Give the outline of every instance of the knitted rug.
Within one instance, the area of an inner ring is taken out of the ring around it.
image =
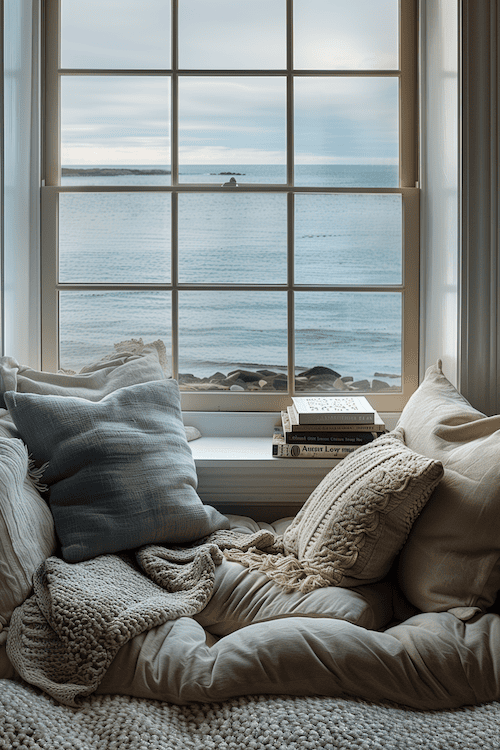
[[[423,750],[497,750],[500,746],[500,702],[443,711],[418,711],[394,705],[377,705],[358,700],[314,697],[250,696],[217,703],[182,706],[122,696],[90,696],[77,708],[63,706],[37,689],[21,683],[0,680],[0,750],[22,749],[31,750],[401,750],[408,747]]]

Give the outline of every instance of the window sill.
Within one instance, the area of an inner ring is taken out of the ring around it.
[[[184,414],[185,424],[197,427],[203,436],[189,443],[196,465],[198,476],[198,493],[204,502],[215,506],[224,513],[238,513],[251,516],[259,520],[273,521],[287,515],[294,515],[323,477],[338,463],[339,459],[292,459],[276,458],[271,455],[271,437],[274,425],[280,422],[280,413],[225,413],[192,412]],[[399,415],[383,413],[382,417],[388,429],[393,429]]]

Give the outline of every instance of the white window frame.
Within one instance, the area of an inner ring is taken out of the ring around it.
[[[419,369],[419,189],[418,185],[417,0],[400,0],[400,64],[398,70],[380,71],[297,71],[292,68],[291,23],[288,30],[287,69],[279,71],[258,71],[260,75],[279,75],[287,78],[287,185],[240,185],[238,192],[285,193],[288,197],[288,278],[286,284],[265,286],[268,291],[286,291],[288,298],[288,372],[293,374],[293,298],[296,291],[308,291],[312,286],[295,284],[293,278],[293,199],[295,193],[315,192],[334,194],[345,193],[398,194],[402,196],[403,220],[403,276],[401,285],[373,286],[315,286],[315,291],[396,292],[402,296],[402,356],[403,374],[400,392],[368,393],[371,403],[381,412],[399,412],[418,385]],[[252,75],[257,71],[218,71],[206,70],[180,71],[176,63],[176,36],[177,0],[172,0],[172,30],[173,68],[166,71],[61,69],[59,44],[54,44],[54,34],[60,39],[60,21],[59,0],[45,0],[44,114],[41,213],[42,235],[41,266],[41,369],[54,371],[59,368],[58,345],[58,296],[61,291],[107,289],[172,291],[172,366],[176,373],[177,357],[176,299],[179,289],[202,288],[198,285],[177,284],[176,273],[176,223],[173,217],[172,280],[170,284],[63,284],[58,281],[58,214],[59,194],[66,192],[173,192],[173,203],[180,192],[220,192],[225,189],[214,185],[178,185],[177,180],[177,133],[176,118],[178,77],[184,75]],[[64,75],[168,75],[172,81],[172,185],[159,187],[113,186],[61,186],[60,142],[60,81]],[[293,78],[300,75],[315,76],[385,76],[398,78],[400,89],[400,186],[396,188],[304,188],[293,185]],[[293,393],[294,379],[289,377],[289,392],[244,393],[182,392],[183,409],[189,411],[279,411],[288,404]],[[252,285],[224,285],[224,290],[252,290]],[[292,0],[287,1],[289,21],[292,16]]]

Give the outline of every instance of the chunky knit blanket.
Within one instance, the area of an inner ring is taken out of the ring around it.
[[[244,551],[255,545],[272,551],[276,536],[267,530],[245,535],[230,531],[217,531],[200,544],[185,548],[148,545],[131,554],[105,555],[75,564],[69,564],[56,557],[50,557],[39,567],[34,579],[34,594],[15,610],[11,620],[6,650],[14,667],[24,680],[41,688],[62,703],[75,706],[83,697],[95,691],[119,649],[137,635],[173,619],[198,613],[206,606],[213,589],[215,568],[222,560],[221,547],[232,547]]]
[[[424,750],[497,750],[500,746],[500,703],[494,703],[441,711],[419,711],[392,704],[377,705],[360,700],[316,697],[252,696],[233,699],[222,703],[192,704],[184,706],[123,696],[96,695],[83,699],[78,709],[61,705],[34,687],[0,680],[0,750],[135,750],[400,750],[409,746]]]

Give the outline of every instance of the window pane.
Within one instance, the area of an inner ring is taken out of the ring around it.
[[[398,0],[350,0],[349,4],[341,0],[294,0],[294,66],[298,69],[326,69],[349,70],[398,69]]]
[[[319,186],[357,186],[382,187],[398,185],[398,80],[391,78],[354,78],[350,77],[318,78],[303,77],[295,80],[295,152],[297,165],[309,165],[296,167],[295,180],[297,185],[309,185],[315,183],[305,180],[320,179]],[[318,172],[312,169],[314,164]]]
[[[179,0],[179,67],[190,69],[267,69],[286,68],[286,0],[210,0]]]
[[[171,12],[169,0],[122,0],[61,0],[61,62],[63,68],[144,69],[163,69],[171,67],[170,56],[170,22]]]
[[[208,182],[214,179],[222,183],[221,176],[208,181],[203,175],[207,172],[248,172],[244,165],[265,165],[274,167],[266,175],[272,178],[272,182],[284,182],[286,178],[286,96],[285,79],[281,77],[207,77],[179,78],[179,182]],[[202,169],[192,165],[211,166]],[[245,176],[244,182],[252,181]]]
[[[179,282],[184,283],[286,283],[287,243],[286,196],[273,194],[225,194],[221,195],[209,194],[179,194]]]
[[[116,343],[132,339],[142,339],[145,344],[159,340],[165,344],[167,360],[170,360],[171,342],[171,301],[169,292],[104,291],[89,291],[81,292],[65,291],[60,293],[59,301],[60,327],[60,368],[78,371],[84,366],[109,354]]]
[[[170,281],[170,195],[158,193],[61,193],[59,199],[59,280],[64,283],[157,283]]]
[[[285,293],[253,292],[181,292],[179,298],[179,382],[185,390],[214,390],[251,391],[286,390],[287,350],[287,314]],[[243,379],[236,374],[241,371],[254,374],[244,374]]]
[[[342,194],[327,195],[300,194],[295,196],[295,281],[299,284],[400,284],[402,280],[402,204],[400,195]]]
[[[62,77],[61,84],[61,161],[63,168],[62,175],[75,185],[83,177],[92,184],[130,184],[137,178],[145,178],[145,184],[155,184],[152,180],[170,184],[170,160],[169,115],[170,79],[161,77],[95,76],[83,77]],[[75,175],[66,168],[97,168],[96,172],[90,174],[77,169]],[[128,168],[135,170],[130,175],[123,171]],[[159,173],[151,177],[152,170]],[[103,172],[102,168],[112,169]]]
[[[336,377],[353,378],[347,382],[363,391],[400,389],[402,361],[401,330],[402,302],[400,293],[339,292],[300,292],[295,295],[295,357],[297,390],[332,391]],[[314,367],[330,368],[334,373],[318,372],[308,377],[301,374]],[[378,386],[375,381],[379,381],[386,386]]]

